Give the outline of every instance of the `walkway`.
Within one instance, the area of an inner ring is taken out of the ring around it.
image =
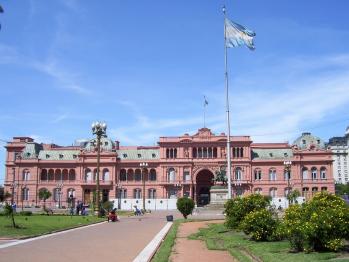
[[[224,221],[206,221],[183,223],[181,224],[178,230],[176,241],[169,261],[178,262],[190,262],[194,261],[207,262],[217,261],[224,262],[231,262],[237,261],[226,251],[208,250],[205,242],[198,240],[189,240],[187,237],[192,234],[198,232],[199,228],[207,227],[207,223],[220,223]]]
[[[166,224],[166,214],[173,214],[177,217],[179,213],[168,211],[159,211],[139,217],[127,217],[121,218],[121,221],[116,223],[105,223],[98,225],[60,234],[14,246],[8,247],[0,250],[0,261],[6,261],[17,262],[26,261],[48,261],[52,262],[61,261],[109,261],[128,262],[133,260],[153,238]]]

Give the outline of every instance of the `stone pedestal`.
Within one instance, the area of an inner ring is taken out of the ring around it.
[[[212,186],[210,190],[210,204],[215,205],[224,205],[228,198],[228,191],[227,187],[223,186]]]

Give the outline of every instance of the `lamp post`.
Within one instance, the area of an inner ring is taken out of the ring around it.
[[[118,209],[121,209],[121,204],[122,194],[121,196],[122,192],[122,186],[120,182],[118,183],[117,184],[117,192],[118,196],[117,194],[118,200]]]
[[[141,171],[142,178],[143,188],[143,209],[145,212],[145,175],[144,177],[145,173],[143,170],[144,169],[145,171],[148,166],[148,163],[144,162],[142,163],[140,163]]]
[[[63,182],[59,183],[56,185],[58,190],[58,207],[60,210],[61,206],[61,197],[62,193],[63,183],[61,183]]]
[[[287,190],[287,195],[288,203],[290,206],[290,201],[289,197],[290,193],[290,177],[291,171],[292,161],[284,161],[285,172],[287,175],[287,181],[288,185]]]
[[[98,216],[100,216],[100,190],[99,179],[100,159],[100,145],[101,137],[107,136],[106,135],[106,130],[107,126],[105,122],[94,122],[92,125],[92,132],[95,136],[96,134],[97,150],[97,165],[96,184],[96,193],[95,213]]]

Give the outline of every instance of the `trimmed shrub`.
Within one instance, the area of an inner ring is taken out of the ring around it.
[[[185,219],[187,219],[187,216],[192,213],[193,210],[195,205],[193,200],[190,198],[186,197],[182,197],[177,200],[177,208],[182,214]]]
[[[341,198],[326,192],[322,192],[315,195],[312,200],[302,206],[296,205],[290,206],[286,211],[284,222],[287,227],[287,237],[289,240],[293,249],[297,251],[308,249],[318,251],[328,250],[333,251],[338,251],[343,245],[343,239],[349,237],[349,208]]]
[[[244,233],[250,235],[252,240],[258,241],[262,241],[271,240],[272,236],[276,230],[277,226],[277,221],[273,218],[273,214],[268,210],[263,209],[257,210],[249,213],[245,217],[240,226]]]
[[[304,205],[303,207],[298,205],[291,205],[290,207],[286,209],[283,223],[285,224],[286,230],[286,236],[290,243],[291,247],[294,251],[303,251],[306,239],[306,225],[304,219],[305,214],[304,209]]]
[[[252,194],[244,198],[238,197],[227,201],[225,205],[225,209],[226,219],[225,223],[227,227],[232,228],[238,228],[240,223],[242,222],[245,216],[251,212],[258,210],[266,209],[270,204],[270,197],[264,196],[260,194]]]
[[[31,216],[32,215],[32,211],[21,211],[20,210],[19,215],[24,216]]]

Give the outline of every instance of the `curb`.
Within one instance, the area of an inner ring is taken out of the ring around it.
[[[138,255],[133,261],[134,262],[147,262],[151,261],[151,260],[162,242],[165,237],[171,228],[173,224],[173,222],[168,222],[158,233],[148,244]]]

